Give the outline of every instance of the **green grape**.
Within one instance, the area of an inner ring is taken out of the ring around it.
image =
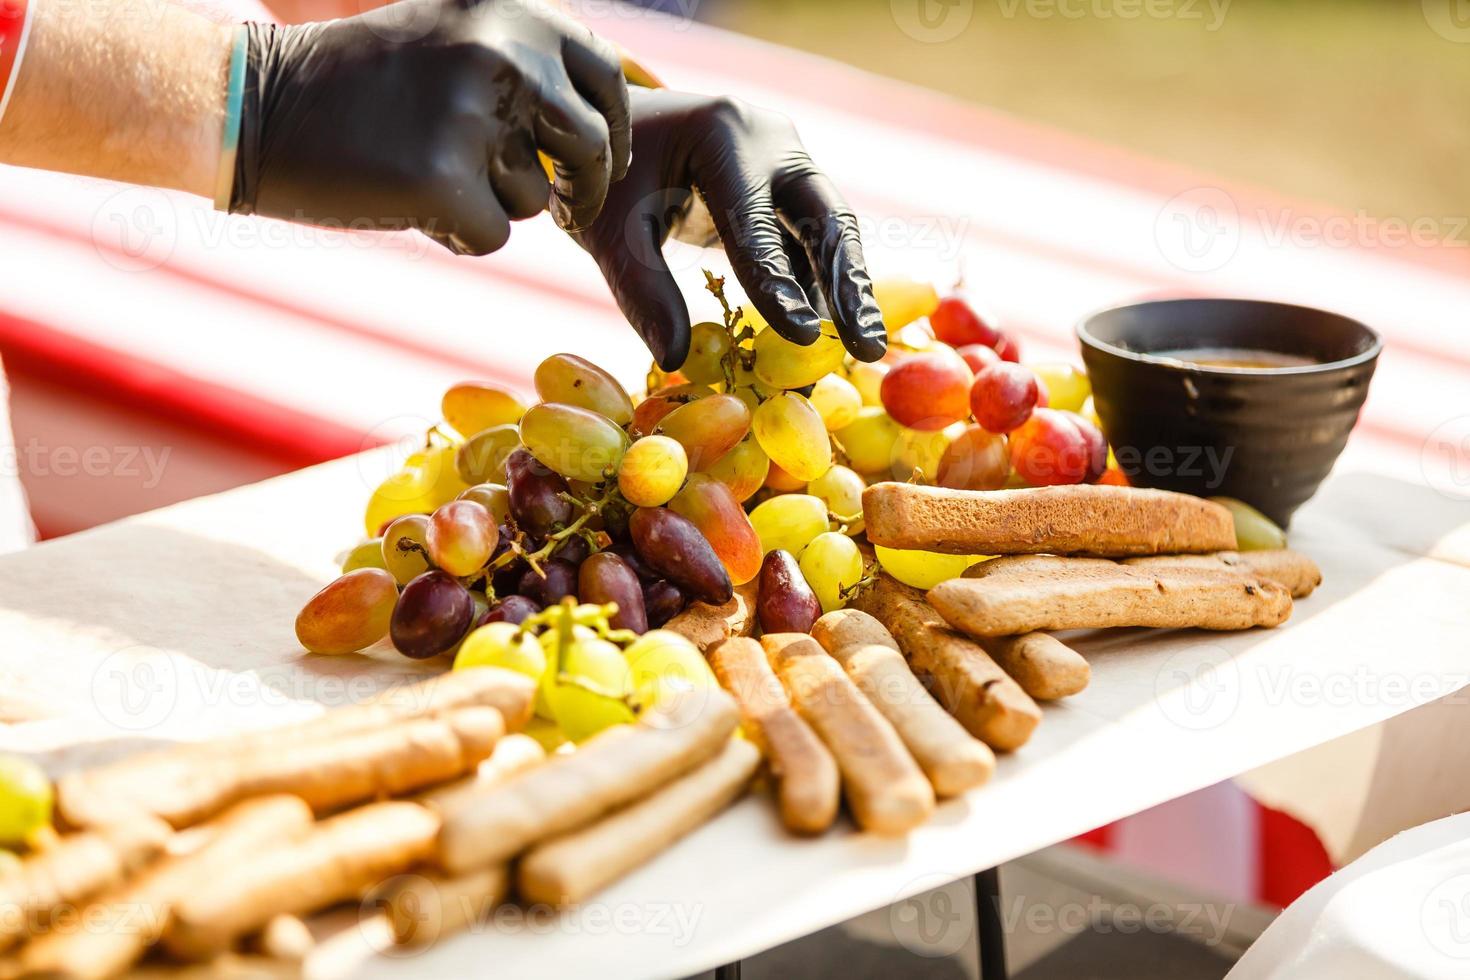
[[[666,630],[652,630],[642,635],[624,650],[624,656],[630,670],[634,704],[640,712],[670,696],[687,691],[716,687],[717,682],[710,667],[698,649],[685,636]]]
[[[787,551],[798,558],[811,540],[829,530],[828,507],[820,498],[810,494],[791,493],[771,497],[751,510],[749,517],[760,539],[763,554],[778,549]]]
[[[455,465],[458,476],[469,484],[493,483],[502,484],[506,481],[506,459],[520,444],[519,426],[514,424],[505,424],[477,432],[456,450]]]
[[[687,455],[689,470],[698,471],[714,464],[745,437],[751,426],[751,410],[741,398],[730,394],[713,394],[678,407],[663,418],[657,429],[658,433],[670,437],[682,445]]]
[[[453,663],[454,670],[488,666],[504,668],[540,681],[546,671],[547,657],[534,635],[509,622],[493,622],[474,630],[462,641]]]
[[[864,569],[862,557],[857,545],[849,536],[838,532],[825,532],[812,540],[800,556],[799,565],[803,576],[816,594],[824,614],[842,608],[848,603],[841,593],[857,584],[863,577]]]
[[[50,781],[42,769],[33,762],[23,757],[6,755],[0,757],[0,846],[26,846],[36,833],[52,823],[53,791]]]
[[[788,341],[773,330],[766,330],[757,334],[753,343],[756,376],[767,385],[780,389],[803,388],[842,366],[845,351],[831,321],[822,321],[822,332],[813,344],[802,346]]]
[[[361,568],[343,575],[315,594],[300,611],[295,622],[296,635],[302,646],[314,654],[338,654],[356,652],[374,644],[388,634],[392,616],[399,597],[397,583],[386,570],[375,568]]]
[[[370,495],[364,518],[365,528],[369,536],[376,536],[382,533],[386,524],[403,515],[415,513],[427,513],[435,507],[433,475],[420,466],[406,464],[403,468],[387,477]]]
[[[832,465],[832,454],[830,438],[820,416],[804,396],[790,391],[776,395],[762,403],[754,415],[752,428],[762,448],[773,462],[797,480],[808,481],[822,474]]]
[[[489,384],[481,382],[463,382],[447,389],[441,401],[441,411],[446,422],[456,431],[466,437],[489,428],[518,422],[526,407],[516,395]]]
[[[850,468],[835,464],[825,473],[808,484],[806,492],[821,499],[834,520],[839,520],[846,524],[846,532],[850,537],[861,533],[865,528],[862,506],[862,495],[866,485],[862,477]]]
[[[1283,530],[1257,509],[1235,498],[1217,496],[1210,499],[1229,509],[1234,520],[1236,539],[1236,549],[1240,551],[1265,550],[1285,548],[1287,544],[1286,534]]]
[[[743,503],[764,485],[770,468],[770,460],[754,436],[748,436],[704,471],[710,476],[726,484],[738,502]]]
[[[730,334],[722,324],[706,321],[692,326],[690,351],[680,371],[691,382],[707,384],[713,384],[724,380],[724,359],[731,347]]]
[[[847,370],[847,378],[859,393],[863,405],[873,407],[882,407],[881,388],[883,380],[892,366],[886,362],[867,362],[855,361]]]
[[[625,499],[635,506],[654,507],[666,503],[678,492],[688,473],[688,458],[682,445],[674,439],[660,435],[652,435],[635,440],[623,457],[618,469],[618,485]]]
[[[895,445],[893,463],[891,470],[895,479],[908,481],[917,470],[925,483],[932,485],[936,483],[941,460],[946,449],[965,429],[965,423],[957,422],[935,432],[902,428]]]
[[[898,277],[875,280],[872,284],[873,295],[882,314],[885,325],[890,335],[918,319],[933,314],[939,305],[939,297],[933,285],[924,282]]]
[[[575,639],[563,650],[555,683],[550,688],[547,699],[556,721],[566,735],[574,741],[580,742],[613,725],[634,721],[634,715],[628,703],[632,691],[630,670],[620,648],[609,641],[594,637]]]
[[[1086,373],[1071,364],[1063,363],[1026,364],[1036,376],[1048,394],[1047,406],[1053,409],[1083,413],[1083,409],[1091,395],[1090,381]]]
[[[596,484],[615,472],[630,442],[627,434],[608,417],[586,409],[561,403],[542,403],[528,409],[521,422],[520,433],[523,444],[539,462],[564,477]]]
[[[509,493],[507,487],[499,483],[483,483],[472,486],[463,492],[458,499],[475,501],[490,511],[497,525],[505,523],[509,515]]]
[[[859,473],[888,475],[894,458],[895,449],[901,434],[901,428],[881,407],[869,406],[862,409],[857,420],[837,433],[836,437],[847,456],[851,467]]]
[[[633,418],[633,404],[626,390],[612,375],[586,359],[573,354],[562,353],[549,356],[537,367],[534,377],[535,388],[543,402],[564,404],[582,408],[610,419],[618,426],[627,425]]]
[[[970,555],[953,555],[914,550],[899,550],[875,545],[876,556],[883,570],[894,578],[912,587],[927,590],[941,582],[960,577],[966,569],[978,562],[986,560],[988,556]]]
[[[836,374],[828,374],[816,382],[809,399],[821,417],[828,431],[837,431],[855,421],[862,406],[861,396],[853,384]]]
[[[352,549],[343,560],[340,571],[344,574],[360,568],[385,568],[382,547],[382,537],[374,537],[359,544]]]
[[[427,553],[428,515],[414,514],[401,517],[390,524],[382,539],[383,566],[394,578],[401,587],[431,568]]]
[[[423,512],[427,513],[442,504],[454,499],[469,486],[469,482],[461,478],[456,467],[457,444],[431,447],[410,456],[404,465],[416,467],[423,473],[426,481],[426,495],[429,505]]]

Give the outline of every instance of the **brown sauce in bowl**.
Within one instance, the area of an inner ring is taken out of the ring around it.
[[[1204,367],[1247,369],[1275,369],[1301,367],[1320,363],[1312,358],[1273,351],[1248,348],[1201,348],[1150,352],[1150,356]]]

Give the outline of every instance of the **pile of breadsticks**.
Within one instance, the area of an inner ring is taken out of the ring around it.
[[[646,710],[635,723],[607,729],[574,751],[547,756],[535,739],[512,733],[532,716],[535,682],[519,674],[487,667],[448,673],[288,727],[134,756],[108,766],[66,775],[55,786],[60,834],[0,880],[0,976],[107,977],[123,974],[151,950],[172,962],[238,964],[241,952],[299,961],[311,948],[312,932],[299,918],[342,903],[360,902],[365,914],[383,917],[400,943],[430,942],[483,917],[513,891],[530,903],[573,904],[641,864],[743,795],[761,760],[751,742],[734,738],[739,713],[720,689],[687,692]]]

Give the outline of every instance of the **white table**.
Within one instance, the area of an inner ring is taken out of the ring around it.
[[[370,930],[353,930],[310,963],[314,976],[562,976],[595,964],[600,978],[684,976],[732,961],[987,868],[1436,699],[1466,685],[1470,606],[1470,507],[1431,490],[1378,476],[1339,473],[1297,519],[1292,542],[1322,563],[1327,581],[1280,630],[1221,635],[1125,631],[1076,638],[1095,669],[1089,690],[1049,708],[1031,744],[1002,761],[993,784],[941,806],[931,822],[901,841],[866,836],[844,826],[815,841],[784,835],[768,800],[750,797],[581,909],[559,918],[496,919],[487,931],[456,937],[412,957],[369,954]],[[360,504],[384,463],[378,455],[348,459],[106,526],[0,559],[0,709],[0,751],[32,752],[55,773],[160,742],[202,738],[301,717],[432,668],[392,654],[323,658],[303,655],[291,635],[294,615],[305,598],[334,574],[333,556],[358,539]]]

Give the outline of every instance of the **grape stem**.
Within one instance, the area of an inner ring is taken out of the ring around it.
[[[759,403],[765,397],[752,385],[738,385],[736,381],[737,366],[749,371],[753,370],[755,359],[754,351],[741,346],[748,340],[753,340],[756,332],[747,322],[742,329],[743,307],[731,307],[724,292],[725,279],[706,270],[702,270],[706,280],[706,288],[718,301],[722,309],[722,318],[730,343],[721,363],[726,389],[732,393],[738,388],[749,387]]]
[[[557,546],[574,535],[592,533],[584,530],[588,522],[619,496],[615,483],[609,483],[601,496],[594,500],[588,501],[569,493],[560,493],[561,497],[583,511],[571,524],[549,535],[542,547],[532,552],[527,551],[520,539],[524,538],[524,532],[518,532],[518,538],[511,541],[509,549],[488,564],[481,572],[488,577],[518,557],[523,558],[543,580],[546,576],[541,563],[549,558]],[[595,544],[595,540],[588,538],[589,545]],[[491,586],[486,593],[494,591]]]
[[[865,567],[863,576],[851,585],[839,590],[839,596],[846,602],[850,602],[860,593],[876,584],[880,567],[876,559]]]

